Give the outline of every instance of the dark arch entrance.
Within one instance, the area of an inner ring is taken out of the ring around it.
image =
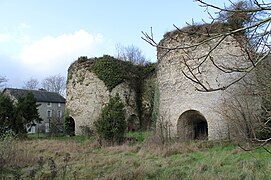
[[[185,140],[203,140],[208,139],[208,126],[207,121],[203,115],[198,111],[194,110],[188,110],[181,114],[178,120],[177,127],[177,133],[180,139]]]
[[[133,114],[128,118],[127,123],[128,121],[128,131],[135,131],[139,129],[140,128],[140,124],[139,119],[135,114]]]
[[[65,127],[66,133],[70,136],[75,136],[75,122],[73,118],[71,117],[69,117],[67,122],[65,123],[66,129]]]

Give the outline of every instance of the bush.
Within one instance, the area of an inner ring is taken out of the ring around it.
[[[93,132],[90,127],[86,126],[80,126],[78,127],[82,130],[81,131],[82,136],[89,138],[90,137],[93,135]]]
[[[53,137],[62,136],[64,132],[65,128],[64,130],[63,120],[62,122],[59,118],[54,118],[50,119],[50,127],[49,136]]]
[[[101,114],[98,120],[94,122],[94,125],[96,129],[96,132],[99,138],[99,140],[104,140],[109,143],[113,144],[116,143],[120,143],[124,138],[125,131],[127,127],[127,125],[125,119],[125,113],[124,106],[118,94],[116,96],[111,98],[109,101],[108,105],[106,105],[103,109]]]
[[[14,104],[10,97],[4,94],[0,94],[0,135],[2,135],[9,131],[13,132],[20,137],[26,137],[27,131],[27,127],[29,127],[34,123],[40,123],[42,120],[39,115],[38,110],[38,106],[40,106],[36,103],[36,99],[33,94],[34,93],[29,92],[29,93],[21,95],[18,99],[18,103]]]

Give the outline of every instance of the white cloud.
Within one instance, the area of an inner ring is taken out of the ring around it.
[[[17,42],[23,44],[30,42],[31,38],[29,35],[23,35],[22,37],[18,38]]]
[[[4,33],[0,33],[0,42],[5,42],[10,40],[11,39],[11,35],[9,34]]]
[[[104,40],[103,36],[101,34],[93,35],[89,33],[84,30],[80,30],[70,34],[64,34],[56,37],[48,36],[43,38],[28,45],[24,46],[20,54],[21,63],[30,70],[40,74],[46,74],[46,75],[54,73],[55,74],[66,71],[71,62],[72,62],[80,56],[93,56],[96,51],[98,46],[102,44]]]
[[[23,23],[23,22],[19,24],[18,29],[22,31],[22,30],[30,28],[30,26],[25,23]]]

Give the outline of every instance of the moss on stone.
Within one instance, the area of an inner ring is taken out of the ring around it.
[[[125,81],[128,82],[133,89],[137,90],[138,87],[142,80],[155,72],[155,65],[153,64],[148,64],[143,66],[135,65],[130,62],[126,61],[122,61],[110,56],[106,55],[102,56],[104,57],[94,58],[95,63],[90,67],[90,70],[95,73],[98,77],[98,78],[102,80],[110,91],[119,84]]]
[[[126,78],[126,75],[133,65],[131,63],[118,60],[110,56],[106,55],[104,56],[99,58],[95,58],[95,63],[90,68],[91,71],[95,73],[98,77],[100,79],[103,81],[109,90],[110,91],[119,84],[123,82]]]

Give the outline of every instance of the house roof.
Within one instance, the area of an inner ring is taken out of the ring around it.
[[[9,88],[5,88],[3,92],[7,91],[13,96],[17,99],[21,96],[22,96],[28,93],[28,92],[32,92],[38,103],[39,102],[44,102],[61,103],[65,103],[66,101],[64,97],[63,97],[59,94],[55,92],[49,92],[45,90],[29,90],[21,89]]]

